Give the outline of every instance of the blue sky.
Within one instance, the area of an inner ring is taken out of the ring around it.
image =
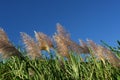
[[[78,40],[79,38],[85,40],[88,38],[91,39],[97,43],[100,43],[100,40],[102,40],[106,42],[111,45],[116,45],[116,40],[120,40],[120,1],[110,0],[0,0],[0,27],[2,27],[7,33],[11,41],[16,44],[21,44],[20,32],[25,32],[32,36],[34,35],[34,30],[42,32],[50,36],[51,36],[55,33],[56,29],[56,23],[61,23],[67,31],[71,33],[71,36],[74,41],[78,42]]]

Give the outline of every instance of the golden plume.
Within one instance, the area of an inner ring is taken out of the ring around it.
[[[41,50],[45,50],[49,52],[50,52],[50,48],[53,48],[53,44],[52,41],[48,36],[41,32],[38,32],[34,31],[36,39],[38,43],[40,51]]]
[[[58,23],[56,24],[57,28],[57,34],[58,34],[62,37],[69,39],[70,39],[70,34],[67,32],[66,31],[61,24]]]
[[[32,59],[38,58],[42,57],[41,56],[38,44],[33,41],[35,40],[28,35],[28,34],[21,32],[22,39],[25,45],[26,49],[26,50],[28,54]]]
[[[3,29],[1,27],[0,30],[0,40],[2,40],[6,42],[9,42],[8,36],[7,35]]]
[[[92,40],[88,40],[88,42],[90,46],[91,50],[92,48],[93,54],[93,55],[97,57],[97,59],[102,60],[107,60],[112,64],[115,66],[120,66],[120,59],[118,59],[114,53],[108,49],[99,45],[95,44]]]
[[[72,51],[73,51],[79,54],[80,53],[87,53],[88,51],[88,48],[87,50],[84,46],[84,48],[72,40],[71,41],[70,34],[67,32],[66,32],[64,28],[58,23],[57,26],[57,34],[60,38],[61,39],[63,40],[66,46],[68,46],[69,50]],[[86,49],[87,51],[85,51]]]
[[[8,58],[12,56],[16,56],[21,57],[22,56],[20,52],[15,48],[9,40],[6,33],[5,32],[1,27],[0,30],[0,53],[2,54],[3,58]]]
[[[83,40],[79,39],[80,45],[82,47],[83,51],[83,53],[89,53],[90,52],[88,46]]]
[[[68,44],[67,46],[63,38],[61,38],[61,36],[57,34],[56,33],[53,37],[55,42],[56,42],[56,43],[58,54],[62,55],[60,56],[69,57],[69,55]]]

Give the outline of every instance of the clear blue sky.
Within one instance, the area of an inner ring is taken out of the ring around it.
[[[120,1],[112,0],[0,0],[0,27],[2,27],[7,33],[12,42],[19,44],[21,43],[20,32],[25,32],[33,36],[34,32],[33,33],[34,30],[46,33],[48,35],[53,35],[56,30],[56,23],[58,22],[62,24],[68,32],[70,32],[73,40],[78,41],[79,38],[85,40],[86,40],[86,38],[92,39],[94,41],[98,43],[100,43],[100,40],[104,40],[106,42],[111,45],[116,45],[116,40],[120,40]]]

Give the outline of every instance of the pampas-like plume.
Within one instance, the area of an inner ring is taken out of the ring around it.
[[[68,43],[70,40],[70,36],[65,30],[58,22],[57,24],[57,33],[53,36],[55,43],[56,41],[57,50],[60,55],[65,57],[69,57],[69,50],[70,52],[69,48],[70,44]]]
[[[79,45],[70,39],[70,34],[67,32],[65,30],[58,22],[57,27],[57,33],[60,38],[61,40],[62,38],[62,40],[65,44],[66,45],[68,46],[69,50],[77,53],[87,53],[89,51],[88,50]],[[87,51],[85,51],[86,49]]]
[[[6,42],[9,42],[8,36],[7,35],[3,29],[1,27],[0,30],[0,40],[2,40]]]
[[[58,23],[56,24],[57,28],[57,33],[61,36],[65,38],[70,39],[70,34],[67,32],[66,31],[62,26],[62,25]]]
[[[45,50],[49,52],[50,52],[50,48],[53,48],[53,44],[51,39],[46,35],[44,33],[33,31],[35,32],[35,36],[39,46],[40,51],[41,50]]]
[[[41,56],[38,44],[35,43],[33,38],[31,38],[28,34],[21,32],[22,39],[25,45],[26,49],[27,52],[29,56],[33,59],[41,57]]]
[[[80,45],[83,49],[83,53],[89,53],[90,52],[88,46],[84,41],[80,39],[80,41],[79,39]]]
[[[98,45],[91,40],[87,40],[89,44],[90,49],[93,51],[92,54],[92,55],[97,57],[97,59],[101,60],[106,59],[107,56],[104,54],[104,48],[102,46]]]
[[[84,53],[85,54],[89,51],[85,51],[88,50],[78,44],[71,40],[68,42],[70,45],[70,50],[78,54]]]
[[[2,54],[3,58],[8,58],[12,56],[16,56],[21,57],[22,56],[20,52],[15,48],[9,40],[7,36],[7,35],[3,29],[0,29],[0,53]]]
[[[115,66],[120,66],[120,61],[113,52],[104,47],[100,46],[101,45],[96,45],[92,40],[88,40],[88,42],[90,46],[91,50],[92,48],[93,54],[93,55],[97,57],[97,59],[102,60],[107,60],[112,64]]]
[[[60,38],[62,37],[56,34],[53,36],[53,37],[55,41],[57,46],[57,50],[60,55],[65,57],[69,57],[69,52],[68,47],[64,41],[65,40],[62,38]]]

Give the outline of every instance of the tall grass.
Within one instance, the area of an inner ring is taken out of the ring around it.
[[[22,49],[17,49],[10,41],[7,35],[3,29],[0,29],[0,54],[2,55],[2,59],[3,59],[0,63],[0,80],[120,80],[120,50],[120,42],[118,41],[117,40],[118,46],[113,48],[102,41],[104,45],[104,46],[99,45],[95,43],[91,40],[87,40],[87,42],[80,40],[80,45],[72,40],[71,41],[70,34],[59,24],[57,24],[57,31],[53,37],[51,38],[46,35],[46,34],[39,32],[35,32],[35,38],[30,37],[29,35],[23,32],[21,34],[23,41],[25,45],[25,50],[23,51],[19,51]],[[43,57],[45,55],[41,53],[44,51],[50,55],[49,58],[47,56]],[[84,58],[79,55],[81,54],[88,55],[90,56],[84,56]],[[56,53],[55,54],[55,55],[52,54]]]
[[[0,79],[3,80],[22,80],[20,79],[25,80],[27,79],[32,80],[67,80],[65,79],[72,80],[105,80],[119,80],[120,78],[120,69],[117,67],[112,66],[108,61],[103,62],[101,61],[97,61],[93,58],[88,57],[89,61],[88,62],[84,62],[79,59],[81,59],[80,56],[70,55],[70,59],[69,61],[64,59],[59,60],[58,58],[54,59],[48,59],[50,60],[44,59],[45,60],[40,59],[34,60],[30,60],[27,56],[26,58],[28,62],[21,60],[17,57],[12,57],[8,59],[5,63],[1,62],[0,65]]]

